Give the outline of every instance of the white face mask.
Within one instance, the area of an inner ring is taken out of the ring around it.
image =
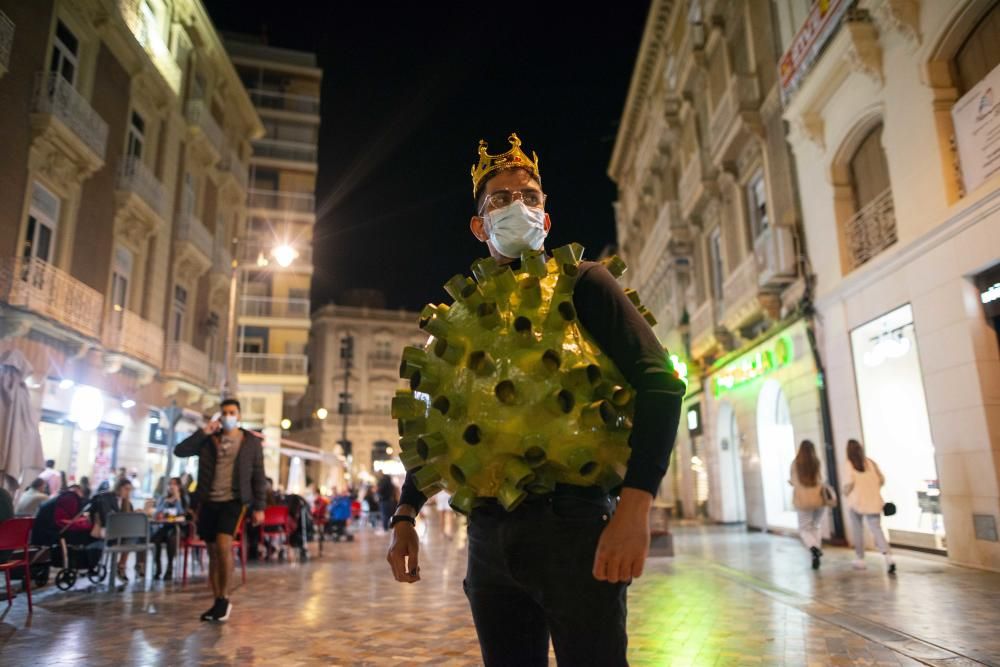
[[[545,228],[545,213],[543,209],[529,207],[520,200],[515,200],[510,205],[484,214],[485,227],[491,242],[498,252],[508,258],[519,258],[525,250],[540,250],[547,235]]]
[[[230,431],[238,427],[239,421],[238,417],[231,415],[226,416],[222,417],[222,425],[225,430]]]

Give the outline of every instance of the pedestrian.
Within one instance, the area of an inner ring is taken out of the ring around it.
[[[16,516],[30,517],[34,517],[40,505],[51,497],[46,492],[47,487],[45,481],[40,478],[36,478],[26,490],[24,494],[19,499],[15,509]]]
[[[83,499],[85,502],[89,501],[92,495],[92,490],[90,485],[89,476],[82,476],[79,484],[83,493]]]
[[[630,581],[642,574],[650,542],[649,515],[653,497],[666,470],[677,429],[684,385],[673,372],[662,343],[605,266],[593,261],[579,264],[573,298],[577,319],[599,349],[623,374],[637,394],[630,442],[631,452],[623,487],[612,495],[600,486],[558,485],[551,494],[525,501],[509,512],[496,502],[484,502],[470,514],[468,560],[465,586],[485,665],[547,666],[550,637],[559,664],[611,667],[627,664],[626,595]],[[473,197],[478,201],[469,227],[499,264],[511,265],[525,252],[544,250],[544,240],[551,226],[537,164],[519,149],[520,140],[512,134],[510,151],[497,157],[481,153],[479,166],[473,169]],[[397,582],[420,582],[418,538],[415,517],[427,499],[418,489],[411,470],[404,482],[400,504],[392,520],[393,533],[387,559]]]
[[[371,485],[367,485],[364,498],[367,514],[367,520],[372,528],[377,528],[379,520],[379,502],[376,495],[375,490]]]
[[[799,450],[791,466],[789,484],[793,485],[793,505],[797,512],[800,537],[804,545],[812,554],[812,569],[819,569],[823,553],[821,549],[822,542],[821,527],[826,507],[823,485],[820,472],[820,461],[816,453],[815,445],[809,440],[802,440]]]
[[[389,531],[389,523],[398,503],[398,490],[391,477],[381,472],[377,484],[379,510],[381,514],[383,531]]]
[[[896,574],[896,565],[891,555],[890,548],[882,529],[880,520],[884,504],[881,494],[881,488],[885,482],[884,476],[878,465],[871,459],[865,456],[863,446],[856,440],[852,439],[847,442],[848,477],[843,490],[851,521],[856,558],[853,564],[854,569],[866,570],[863,524],[867,524],[873,536],[876,546],[883,555],[888,574],[892,575]]]
[[[44,480],[48,487],[48,493],[50,497],[57,497],[63,487],[62,481],[63,475],[55,469],[55,460],[50,459],[45,461],[45,469],[39,474],[39,478]]]
[[[133,512],[134,508],[131,502],[131,494],[134,488],[132,482],[126,478],[119,478],[115,483],[113,490],[96,496],[91,503],[91,514],[94,519],[94,524],[100,526],[101,530],[106,531],[109,516],[114,513],[121,512]],[[124,552],[117,564],[117,577],[124,583],[128,582],[126,571],[129,552]],[[136,553],[135,571],[137,578],[141,580],[145,578],[145,553]]]
[[[247,505],[252,505],[254,525],[263,523],[266,498],[266,481],[264,472],[262,443],[260,437],[240,427],[240,404],[236,399],[228,398],[221,402],[221,417],[212,420],[175,447],[174,454],[180,457],[198,456],[198,533],[208,546],[210,582],[215,600],[213,606],[201,615],[201,620],[224,622],[229,619],[233,605],[229,598],[231,574],[234,568],[232,542]]]

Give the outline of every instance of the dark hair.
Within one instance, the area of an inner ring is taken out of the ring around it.
[[[803,440],[800,445],[799,450],[795,458],[796,472],[799,482],[805,486],[810,487],[816,486],[818,481],[819,476],[820,462],[816,454],[815,445],[809,440]]]
[[[38,478],[34,479],[29,486],[29,489],[41,490],[46,489],[47,491],[47,484],[44,479]]]
[[[856,439],[850,439],[847,443],[847,457],[852,465],[857,471],[862,472],[865,470],[865,456],[863,446]]]
[[[51,459],[47,459],[49,460],[46,460],[45,465],[47,468],[54,468],[55,466],[55,460]]]
[[[228,405],[235,405],[236,409],[241,412],[241,408],[240,403],[237,399],[232,398],[228,398],[223,400],[220,405],[220,409],[225,407]]]
[[[126,486],[132,486],[132,482],[128,478],[122,477],[117,480],[114,488],[115,492],[119,491]]]
[[[510,168],[497,170],[488,175],[482,182],[479,187],[478,194],[476,200],[476,216],[481,215],[485,203],[486,193],[486,186],[488,182],[504,171],[523,171],[532,179],[539,183],[539,187],[541,187],[541,180],[534,172],[527,168],[523,167],[512,167]]]

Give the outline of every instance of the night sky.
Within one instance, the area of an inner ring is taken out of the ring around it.
[[[481,137],[489,141],[491,154],[507,150],[509,132],[517,131],[528,154],[537,151],[553,227],[546,245],[550,248],[578,240],[592,258],[614,239],[614,186],[606,173],[648,9],[647,1],[585,5],[567,2],[511,3],[418,3],[304,2],[265,0],[204,0],[218,30],[266,35],[271,46],[314,51],[324,72],[313,293],[314,308],[339,298],[345,288],[368,287],[383,290],[389,306],[417,309],[429,301],[449,300],[440,286],[455,272],[468,272],[470,263],[487,252],[467,228],[474,208],[469,171]]]

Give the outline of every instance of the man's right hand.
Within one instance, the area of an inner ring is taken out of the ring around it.
[[[408,522],[402,520],[394,526],[390,545],[387,556],[387,560],[392,570],[394,577],[398,582],[407,583],[414,583],[420,580],[418,560],[419,540],[415,527]]]
[[[207,435],[211,435],[217,433],[221,428],[221,422],[216,419],[208,422],[203,428],[203,432]]]

